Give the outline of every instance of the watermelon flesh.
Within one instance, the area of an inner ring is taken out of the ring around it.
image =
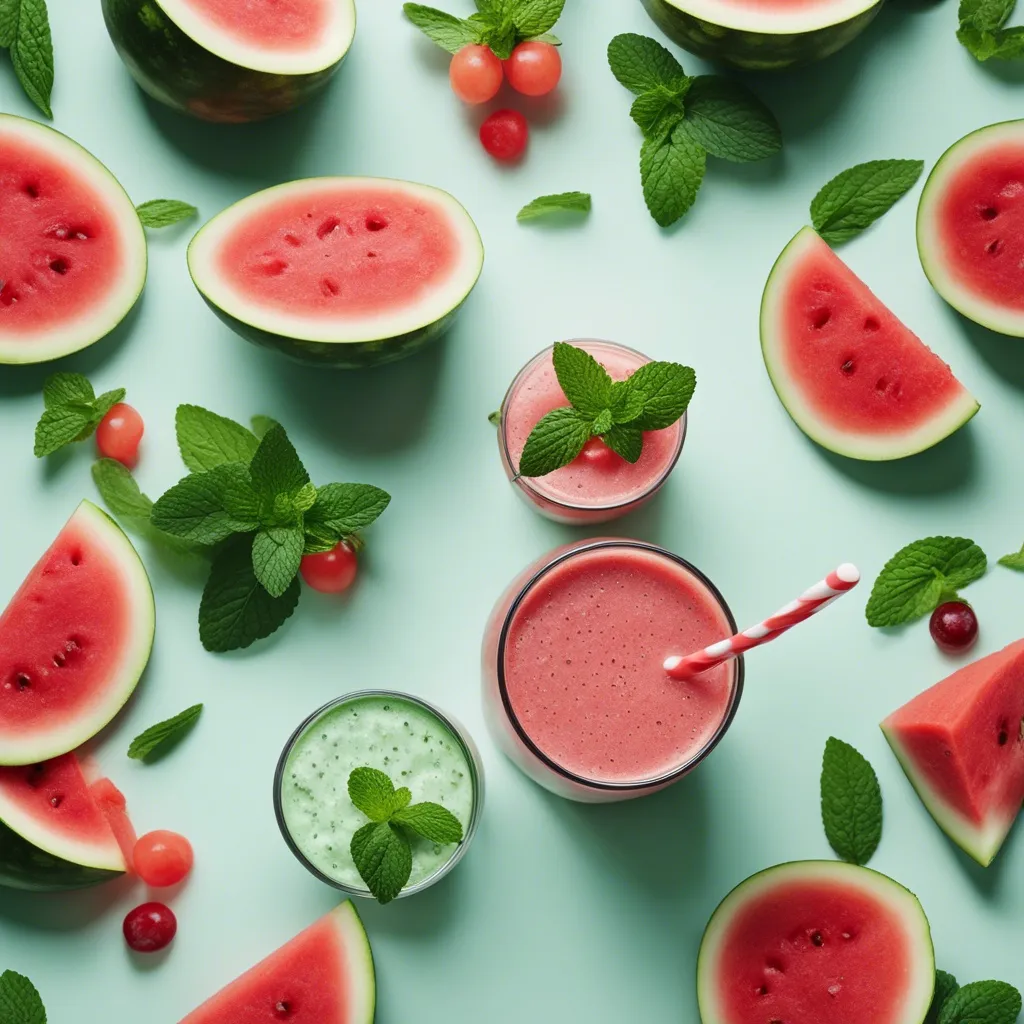
[[[271,1021],[287,1020],[293,1024],[372,1024],[375,1005],[375,983],[373,961],[368,940],[355,908],[347,900],[226,987],[182,1020],[179,1024],[264,1024]]]
[[[178,7],[183,11],[188,11],[225,33],[233,33],[241,42],[270,50],[306,50],[315,47],[323,38],[330,24],[333,3],[329,0],[276,0],[272,3],[254,3],[249,0],[178,0]],[[172,12],[175,6],[174,0],[168,0],[166,5]]]
[[[821,445],[840,454],[867,460],[894,459],[919,452],[951,434],[974,415],[979,406],[944,362],[921,342],[868,288],[813,230],[806,227],[796,236],[778,260],[765,289],[761,317],[762,348],[767,368],[781,400],[800,428]]]
[[[996,857],[1024,802],[1024,639],[963,668],[904,705],[882,723],[882,730],[909,778],[931,815],[950,838],[985,867]]]

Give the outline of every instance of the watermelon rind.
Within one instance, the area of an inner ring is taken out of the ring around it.
[[[671,40],[701,57],[722,61],[746,70],[779,70],[825,58],[843,48],[863,32],[882,8],[881,0],[851,0],[779,10],[751,5],[725,3],[720,0],[641,0],[651,18]]]
[[[352,44],[356,28],[355,0],[333,0],[334,20],[322,45],[311,52],[276,51],[250,45],[208,22],[183,0],[103,0],[103,13],[110,37],[133,78],[148,95],[172,108],[204,120],[226,123],[242,123],[260,120],[292,110],[322,90],[337,71]]]
[[[901,1013],[890,1024],[922,1024],[929,1010],[934,993],[935,977],[934,949],[929,922],[917,897],[907,889],[889,877],[871,869],[839,861],[795,861],[774,866],[749,877],[730,892],[714,912],[704,932],[697,961],[697,995],[702,1024],[734,1024],[725,1014],[720,1004],[716,970],[730,926],[735,918],[749,903],[778,887],[800,882],[824,882],[850,886],[881,902],[901,920],[912,947],[906,1003]]]
[[[110,517],[90,501],[81,502],[68,525],[75,524],[82,528],[94,546],[116,565],[127,593],[133,620],[128,631],[129,643],[121,655],[119,672],[108,683],[103,700],[97,702],[88,712],[62,724],[55,723],[42,734],[19,737],[6,736],[0,743],[0,765],[23,765],[39,763],[72,751],[94,736],[114,718],[132,695],[149,660],[155,632],[155,607],[152,589],[144,565],[128,537]]]
[[[47,327],[34,332],[0,332],[0,364],[33,364],[51,361],[84,349],[105,337],[128,315],[140,296],[146,282],[148,253],[144,230],[130,198],[112,173],[94,156],[71,138],[49,127],[15,115],[0,113],[0,146],[4,136],[16,137],[28,145],[45,151],[66,165],[69,174],[73,174],[94,189],[104,201],[104,211],[117,226],[124,251],[124,266],[115,287],[111,289],[105,301],[86,316],[78,317],[59,327]]]
[[[842,456],[863,461],[890,461],[914,455],[934,446],[957,431],[979,411],[980,405],[966,389],[945,408],[912,430],[889,435],[868,436],[844,431],[822,420],[803,398],[800,386],[787,371],[782,352],[786,335],[781,326],[784,320],[783,298],[791,271],[799,269],[808,250],[821,244],[820,236],[810,227],[804,227],[792,239],[775,262],[764,289],[760,317],[761,346],[766,368],[777,395],[791,417],[804,433],[821,446]]]
[[[1014,120],[990,125],[972,132],[952,145],[940,158],[929,175],[920,198],[917,216],[917,247],[923,270],[934,289],[947,303],[967,318],[998,333],[1015,337],[1024,337],[1024,310],[1014,310],[989,300],[957,279],[941,256],[945,247],[939,228],[939,212],[946,189],[951,181],[965,165],[981,156],[990,148],[1008,142],[1024,143],[1024,120]]]
[[[242,337],[256,345],[276,350],[299,361],[343,369],[360,369],[405,358],[446,333],[475,286],[483,269],[484,250],[480,234],[468,211],[450,194],[431,186],[394,179],[363,177],[321,177],[294,181],[255,193],[221,212],[199,230],[188,247],[188,264],[193,283],[215,314]],[[343,328],[322,319],[257,307],[250,297],[225,280],[216,267],[217,248],[228,233],[282,198],[326,188],[369,189],[383,186],[398,189],[413,198],[421,197],[436,204],[446,212],[460,244],[461,262],[445,289],[434,289],[423,301],[392,314],[367,316],[361,323]]]

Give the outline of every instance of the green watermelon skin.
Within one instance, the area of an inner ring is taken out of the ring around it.
[[[35,892],[58,892],[88,888],[121,877],[123,872],[105,870],[73,863],[53,855],[29,843],[5,824],[0,821],[0,887],[4,887]]]

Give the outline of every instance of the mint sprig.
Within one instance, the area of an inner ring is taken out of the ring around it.
[[[1021,993],[1013,986],[1001,981],[987,980],[967,984],[955,991],[943,1003],[938,1020],[940,1024],[1016,1024],[1022,1009]]]
[[[0,0],[0,48],[8,49],[16,76],[27,96],[47,118],[53,118],[50,102],[54,81],[54,59],[48,14],[45,0]]]
[[[635,463],[642,454],[643,432],[664,429],[681,418],[689,405],[696,385],[696,375],[690,367],[670,362],[651,362],[642,366],[624,381],[614,382],[601,363],[583,349],[564,342],[554,344],[552,358],[556,376],[569,405],[550,412],[536,424],[528,437],[520,460],[519,475],[527,477],[543,476],[572,462],[592,437],[598,437],[628,462]]]
[[[203,703],[192,706],[172,717],[158,723],[146,729],[131,742],[127,754],[129,758],[148,762],[155,759],[154,755],[162,755],[178,744],[197,722],[203,710]]]
[[[935,985],[933,999],[927,1015],[923,1024],[939,1024],[939,1018],[943,1006],[950,997],[958,991],[960,987],[955,977],[950,973],[937,969],[935,973]]]
[[[517,220],[522,223],[569,213],[589,213],[592,207],[592,198],[589,193],[578,191],[567,192],[540,196],[524,206],[517,214]]]
[[[862,866],[871,859],[881,840],[883,817],[882,797],[877,777],[870,763],[852,746],[831,736],[825,746],[820,783],[822,820],[829,844],[841,859]]]
[[[957,37],[961,44],[978,60],[983,62],[990,59],[1009,60],[1024,57],[1024,26],[1005,27],[1016,6],[1016,0],[961,0],[958,12],[959,25]]]
[[[39,459],[52,454],[70,444],[89,438],[112,407],[122,401],[127,393],[121,388],[106,392],[97,397],[88,378],[79,373],[56,373],[47,378],[43,387],[44,411],[35,428],[34,453]]]
[[[561,16],[566,0],[476,0],[477,12],[466,18],[460,18],[437,9],[417,3],[405,3],[402,8],[408,20],[436,44],[454,55],[467,45],[480,44],[486,45],[502,60],[508,59],[516,45],[526,40],[539,39],[557,46],[560,41],[549,33]]]
[[[915,541],[903,548],[887,562],[876,580],[866,608],[868,624],[875,627],[891,627],[915,620],[929,614],[943,601],[957,599],[959,590],[981,578],[987,570],[987,557],[977,544],[966,538],[938,536]]]
[[[385,773],[369,766],[354,769],[348,780],[348,790],[351,802],[371,820],[352,836],[350,851],[355,865],[371,893],[382,905],[396,898],[408,882],[412,868],[412,851],[409,834],[414,834],[438,845],[460,844],[464,837],[462,824],[448,809],[434,802],[411,803],[411,791],[405,787],[397,789]]]
[[[1007,568],[1020,572],[1024,572],[1024,546],[1020,551],[1008,554],[999,559],[999,564]]]
[[[143,226],[152,229],[162,229],[182,222],[198,215],[198,208],[182,201],[166,199],[155,199],[144,202],[136,207],[136,211]]]
[[[4,1024],[46,1024],[47,1016],[40,995],[32,983],[27,977],[10,970],[5,970],[0,976],[0,1021]]]
[[[617,80],[636,96],[630,114],[644,136],[640,160],[641,181],[645,200],[653,219],[664,228],[678,221],[694,203],[703,182],[708,155],[735,162],[749,162],[771,157],[782,148],[782,133],[773,114],[748,88],[733,80],[713,75],[689,77],[670,50],[651,38],[630,32],[614,37],[608,48],[609,65]]]

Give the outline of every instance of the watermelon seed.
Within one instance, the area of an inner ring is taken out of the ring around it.
[[[334,281],[329,278],[325,277],[321,279],[321,290],[325,296],[337,296],[340,291],[339,285]]]
[[[301,241],[299,237],[291,233],[286,233],[284,236],[284,240],[289,244],[296,247],[301,246]]]
[[[998,744],[1001,746],[1005,746],[1009,740],[1008,723],[1004,721],[1000,723],[998,735]]]
[[[63,668],[66,664],[66,660],[65,656],[61,653],[57,653],[53,658],[53,664],[58,668]]]
[[[876,381],[876,391],[881,392],[885,392],[889,387],[889,379],[883,376]]]
[[[70,561],[73,566],[77,566],[81,564],[82,558],[80,552],[74,552],[71,556]]]
[[[63,801],[63,795],[54,795],[49,801],[52,807],[56,809],[60,806]]]
[[[996,218],[998,214],[997,209],[991,206],[987,206],[982,208],[980,212],[982,219],[991,221]]]
[[[387,220],[382,217],[374,215],[370,215],[366,219],[365,225],[367,230],[373,232],[379,231],[385,229],[388,225]]]
[[[24,187],[24,191],[31,199],[35,199],[39,198],[39,190],[37,185],[31,184],[26,184]]]
[[[31,679],[25,672],[18,672],[15,677],[15,682],[19,691],[23,691],[27,689],[31,686]]]
[[[991,255],[995,255],[999,253],[1003,247],[1003,243],[1001,239],[995,239],[985,247],[986,251]]]
[[[281,1000],[275,1006],[275,1014],[282,1019],[291,1015],[291,1005],[286,1001]]]
[[[867,317],[864,322],[864,331],[873,332],[880,330],[880,323],[875,317]]]
[[[47,235],[58,240],[66,240],[70,234],[70,228],[65,224],[56,224],[46,232]]]
[[[57,258],[49,262],[50,269],[55,273],[59,275],[63,275],[67,273],[69,266],[66,260],[62,258]]]
[[[823,937],[820,932],[816,931],[811,935],[811,941],[813,945],[820,948],[824,945],[824,941]]]
[[[2,281],[0,284],[0,305],[6,306],[10,306],[18,301],[18,296],[13,287],[9,281]]]
[[[769,991],[768,986],[763,984],[755,989],[755,994],[762,997],[768,995]]]
[[[264,272],[269,276],[280,276],[288,267],[288,263],[280,259],[275,259],[267,262],[263,267]]]
[[[340,220],[334,216],[321,223],[317,230],[317,237],[322,240],[337,230],[340,226]]]
[[[852,359],[847,359],[841,366],[841,371],[845,374],[849,375],[853,373],[855,368],[854,363]]]
[[[367,258],[375,258],[379,255],[376,252],[372,251],[368,251],[366,255],[367,255]]]
[[[825,327],[831,319],[831,311],[827,309],[820,309],[812,312],[812,324],[814,328],[819,330]]]

